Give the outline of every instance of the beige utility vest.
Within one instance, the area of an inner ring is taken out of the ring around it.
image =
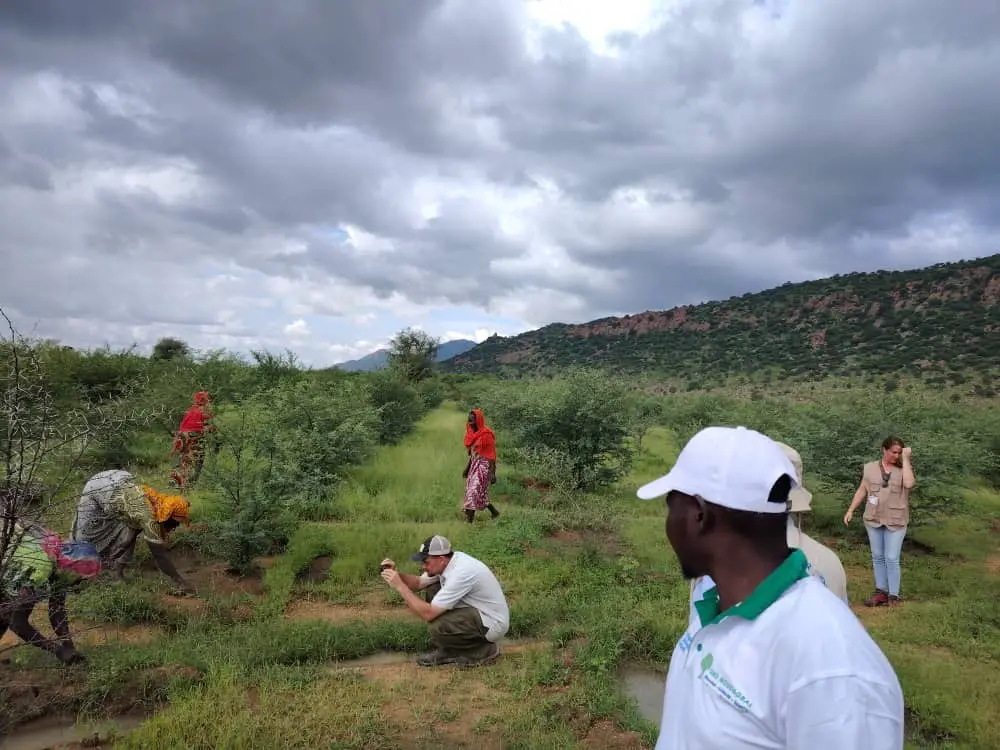
[[[864,519],[866,523],[877,526],[885,525],[890,528],[899,529],[908,525],[910,509],[909,498],[910,490],[903,486],[903,473],[901,467],[892,467],[886,484],[882,475],[881,461],[874,461],[863,465],[863,485],[866,493]]]

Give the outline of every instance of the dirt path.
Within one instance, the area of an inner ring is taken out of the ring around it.
[[[387,619],[400,620],[411,620],[413,616],[403,602],[393,604],[385,600],[384,592],[374,591],[365,596],[364,604],[348,605],[336,604],[316,599],[294,599],[286,606],[285,617],[291,620],[318,620],[334,624],[340,624],[352,621],[370,622]]]

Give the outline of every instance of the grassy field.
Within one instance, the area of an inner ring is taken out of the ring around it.
[[[23,747],[42,716],[118,717],[130,731],[114,744],[128,748],[397,748],[402,747],[651,748],[657,732],[621,689],[621,671],[634,663],[663,672],[687,618],[687,589],[663,533],[663,505],[635,500],[634,487],[668,468],[678,448],[669,431],[653,429],[632,472],[611,491],[593,497],[558,498],[502,460],[493,500],[504,514],[494,522],[484,512],[472,527],[460,518],[463,412],[447,406],[430,413],[401,444],[383,449],[340,490],[329,519],[301,525],[283,555],[262,561],[263,575],[236,580],[221,564],[193,551],[178,531],[174,555],[199,588],[199,598],[174,598],[140,546],[141,573],[125,584],[94,586],[70,601],[81,648],[91,661],[87,667],[64,668],[36,649],[18,648],[0,654],[0,719],[17,727]],[[848,499],[817,494],[806,530],[838,551],[848,571],[851,603],[898,670],[906,694],[911,748],[1000,748],[1000,596],[1000,496],[982,489],[954,487],[967,498],[965,514],[910,534],[903,556],[904,608],[867,611],[859,603],[872,589],[869,556],[860,528],[845,530],[839,522]],[[411,657],[429,646],[425,628],[378,577],[378,563],[385,555],[402,562],[430,533],[443,533],[459,548],[491,564],[513,605],[510,641],[500,662],[478,670],[417,668]],[[34,620],[48,628],[42,606]]]

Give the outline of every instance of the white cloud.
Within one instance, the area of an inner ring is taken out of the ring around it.
[[[311,335],[311,331],[309,326],[306,321],[300,318],[284,327],[283,332],[287,335],[296,338],[304,338]]]
[[[607,37],[616,32],[644,33],[652,29],[657,3],[646,0],[617,0],[613,3],[585,2],[574,0],[527,0],[526,7],[530,16],[537,22],[549,28],[558,28],[566,24],[575,28],[595,52],[606,55],[613,55],[616,51],[608,42]]]
[[[470,332],[466,332],[450,330],[445,332],[440,338],[442,343],[457,340],[469,340],[480,343],[497,331],[487,328],[477,328]]]

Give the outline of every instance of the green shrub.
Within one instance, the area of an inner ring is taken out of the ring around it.
[[[293,529],[294,518],[287,498],[282,496],[279,462],[273,446],[276,441],[268,421],[268,415],[259,409],[247,405],[220,414],[217,433],[213,441],[217,452],[204,473],[205,483],[212,493],[211,514],[207,522],[214,545],[213,552],[221,556],[234,571],[246,572],[251,568],[255,557],[268,554],[284,543]]]
[[[375,448],[380,431],[379,412],[369,404],[363,383],[357,380],[332,383],[309,379],[284,383],[255,397],[246,407],[259,413],[260,432],[253,437],[258,454],[269,457],[269,490],[278,498],[295,506],[300,513],[308,515],[326,500],[331,490],[345,477],[348,470],[366,460]]]
[[[416,389],[422,401],[424,410],[429,411],[438,407],[442,404],[445,399],[446,393],[445,387],[439,378],[430,378],[422,381],[418,384]]]
[[[577,370],[560,379],[532,383],[504,384],[480,397],[488,423],[492,422],[508,436],[519,459],[532,468],[538,476],[567,491],[589,491],[615,482],[630,469],[633,454],[626,442],[629,432],[628,390],[622,383],[598,371]]]
[[[395,370],[385,370],[373,373],[369,378],[368,403],[377,410],[380,422],[378,433],[378,441],[383,444],[395,444],[412,431],[416,423],[425,412],[426,408],[424,399],[415,387],[411,385]]]

